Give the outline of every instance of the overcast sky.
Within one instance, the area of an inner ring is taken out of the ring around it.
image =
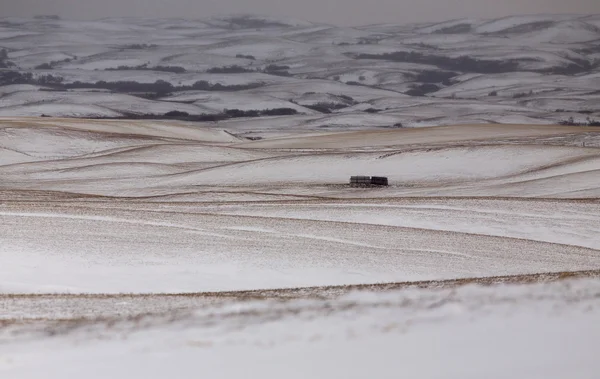
[[[384,22],[402,22],[440,21],[455,18],[470,17],[491,18],[514,14],[535,13],[566,13],[595,14],[600,13],[600,0],[0,0],[0,17],[9,16],[28,17],[41,14],[58,14],[64,18],[79,19],[90,19],[114,16],[159,17],[178,17],[195,18],[234,13],[249,13],[287,17],[343,25],[359,25]]]

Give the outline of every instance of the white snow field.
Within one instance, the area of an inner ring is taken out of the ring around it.
[[[600,21],[597,15],[534,15],[509,17],[493,20],[462,19],[438,23],[399,25],[389,24],[358,27],[340,27],[301,21],[278,20],[246,15],[195,20],[113,18],[93,21],[0,18],[0,116],[37,116],[111,118],[149,116],[161,117],[173,111],[195,116],[218,113],[234,109],[247,111],[286,108],[294,110],[303,117],[287,119],[288,124],[296,129],[317,130],[324,128],[389,127],[400,124],[411,127],[476,123],[554,124],[573,118],[574,122],[600,119],[598,89],[600,85]]]
[[[500,378],[513,377],[566,378],[595,378],[600,366],[597,359],[600,337],[598,322],[600,283],[597,276],[592,279],[570,279],[552,283],[484,286],[470,285],[460,287],[390,290],[384,292],[356,291],[331,295],[336,291],[307,291],[303,294],[231,294],[225,297],[205,296],[138,297],[134,296],[73,297],[55,296],[0,297],[4,312],[0,334],[0,374],[11,379],[29,379],[43,377],[130,378],[198,377],[227,378],[247,376],[299,378],[397,378],[399,374],[417,378]]]
[[[83,120],[43,118],[0,119],[0,219],[4,227],[0,230],[0,293],[169,293],[278,288],[460,278],[596,269],[600,267],[599,213],[600,173],[600,128],[556,126],[482,125],[374,131],[303,133],[253,141],[238,136],[239,132],[184,122]],[[351,188],[346,184],[350,176],[360,174],[388,176],[391,186],[383,188]]]
[[[372,378],[597,378],[600,367],[600,130],[594,121],[600,118],[600,18],[596,15],[529,15],[490,20],[465,19],[418,25],[374,25],[354,28],[244,15],[197,20],[160,20],[113,18],[94,21],[0,18],[0,379],[63,378]],[[387,176],[390,186],[352,187],[347,183],[352,175]]]
[[[159,378],[172,374],[182,378],[258,376],[269,377],[398,377],[399,373],[417,378],[496,377],[593,378],[599,368],[595,352],[599,349],[600,207],[600,128],[540,125],[471,125],[383,130],[313,131],[289,129],[284,117],[273,117],[263,126],[263,140],[245,138],[257,121],[230,120],[222,124],[167,121],[3,117],[0,124],[0,378],[74,377]],[[351,188],[347,183],[350,175],[386,175],[391,186],[383,188]]]

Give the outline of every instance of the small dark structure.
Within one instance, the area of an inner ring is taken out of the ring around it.
[[[350,184],[353,185],[370,185],[371,183],[371,177],[369,176],[351,176],[350,180]]]
[[[388,186],[388,178],[386,177],[373,176],[372,178],[371,176],[371,184],[373,185]]]
[[[373,176],[375,177],[365,176],[351,176],[350,181],[350,185],[354,187],[358,187],[381,186],[388,186],[388,177]]]

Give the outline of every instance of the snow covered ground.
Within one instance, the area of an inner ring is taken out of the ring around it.
[[[234,123],[228,131],[181,122],[17,118],[0,120],[0,175],[0,219],[5,227],[0,230],[0,293],[167,293],[331,285],[456,278],[594,269],[600,267],[599,243],[597,238],[600,186],[596,176],[600,168],[600,129],[591,127],[482,125],[373,131],[302,133],[253,141],[240,137]],[[346,183],[355,174],[385,175],[391,180],[388,188],[349,188]]]
[[[1,222],[9,227],[2,231],[0,292],[5,293],[169,293],[350,284],[450,278],[591,269],[600,267],[599,245],[595,234],[598,226],[597,204],[586,204],[578,209],[566,203],[530,203],[507,202],[497,209],[484,202],[464,201],[462,211],[415,204],[395,207],[378,202],[371,206],[351,202],[331,205],[316,201],[303,205],[283,200],[245,207],[200,205],[173,205],[138,203],[134,205],[78,202],[48,206],[24,204],[17,206],[5,203],[0,209]],[[557,220],[555,214],[532,216],[537,208],[547,208],[569,215]],[[519,208],[510,214],[501,213],[506,208]]]
[[[269,377],[398,377],[399,373],[419,378],[496,377],[593,378],[598,369],[600,246],[599,128],[535,125],[463,125],[448,127],[351,130],[296,130],[282,117],[248,121],[232,119],[219,125],[174,121],[102,120],[0,117],[0,374],[2,378],[75,377],[235,377],[246,375]],[[391,185],[386,188],[351,188],[346,184],[350,174],[389,175]],[[265,137],[255,142],[244,137],[257,131]]]
[[[41,372],[52,377],[128,377],[161,378],[170,374],[184,379],[202,376],[225,378],[246,376],[303,378],[366,377],[397,378],[399,374],[420,378],[542,377],[547,378],[594,378],[600,367],[597,359],[600,337],[598,297],[600,293],[599,280],[595,277],[536,284],[515,284],[484,287],[473,285],[446,288],[406,289],[381,292],[355,291],[340,295],[307,291],[308,295],[280,299],[240,294],[222,298],[209,296],[135,297],[125,295],[112,297],[0,297],[4,311],[0,333],[0,374],[17,379],[39,378]]]
[[[468,19],[421,25],[376,25],[352,28],[247,16],[192,20],[135,20],[118,18],[95,21],[0,19],[0,67],[0,110],[0,378],[210,377],[421,378],[595,378],[598,371],[600,271],[600,127],[555,125],[571,116],[575,122],[600,116],[598,105],[599,16],[558,16],[536,15],[489,20]],[[248,111],[292,107],[297,115],[226,119],[216,122],[115,119],[179,112],[195,116],[235,109]],[[349,187],[350,175],[381,175],[390,178],[388,188]],[[366,58],[362,54],[399,54]]]
[[[0,115],[13,116],[123,117],[142,114],[160,116],[173,110],[193,115],[222,112],[226,109],[259,110],[267,108],[291,108],[304,115],[313,117],[309,123],[293,123],[294,128],[358,127],[425,126],[471,123],[529,123],[552,124],[572,118],[579,122],[600,117],[598,102],[600,47],[600,23],[598,15],[528,15],[489,20],[464,19],[432,24],[395,25],[391,24],[356,27],[339,27],[300,21],[266,19],[254,16],[227,17],[198,20],[154,20],[117,18],[84,22],[80,21],[0,18],[0,50],[7,51],[0,68]],[[129,86],[118,88],[106,84],[115,82],[144,84],[163,83],[159,90]],[[330,117],[328,112],[342,113],[341,118]],[[400,51],[407,56],[393,56]],[[208,91],[207,85],[218,86]]]

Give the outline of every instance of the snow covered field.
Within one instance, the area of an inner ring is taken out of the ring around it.
[[[104,121],[60,119],[17,118],[0,120],[1,200],[0,293],[173,293],[351,284],[493,276],[599,269],[600,187],[596,174],[600,171],[599,128],[536,126],[481,125],[377,131],[325,132],[250,141],[238,136],[238,129],[223,130],[180,122]],[[348,177],[357,174],[383,175],[390,178],[389,188],[349,188]]]
[[[576,122],[600,118],[598,89],[600,85],[600,15],[530,15],[488,20],[463,19],[431,24],[395,25],[391,24],[356,27],[340,27],[301,21],[264,19],[256,16],[237,16],[196,20],[157,20],[113,18],[89,22],[58,20],[0,18],[0,51],[6,51],[6,57],[0,60],[0,116],[113,117],[159,116],[175,111],[193,115],[221,113],[228,109],[254,110],[292,108],[305,117],[288,119],[288,124],[297,129],[364,127],[390,127],[397,124],[411,127],[473,123],[553,124],[573,118]]]
[[[271,137],[253,142],[243,137],[253,126],[239,121],[226,123],[227,129],[184,122],[1,118],[0,131],[0,376],[9,378],[64,377],[164,377],[168,373],[183,377],[237,377],[249,372],[266,377],[396,377],[401,372],[418,378],[519,376],[553,378],[593,378],[598,369],[600,247],[600,181],[600,128],[555,126],[479,125],[411,129],[306,132],[271,123],[263,126]],[[349,188],[345,182],[354,174],[387,175],[391,181],[388,188]]]
[[[428,25],[377,25],[350,29],[304,22],[246,17],[195,21],[110,19],[91,22],[0,19],[0,49],[6,48],[12,66],[0,70],[0,79],[27,73],[60,76],[63,84],[127,81],[166,84],[175,90],[153,94],[99,88],[58,88],[56,84],[14,83],[0,86],[0,378],[189,378],[278,377],[303,378],[597,378],[600,343],[600,127],[555,125],[560,119],[598,117],[598,47],[600,19],[596,16],[541,16],[484,20],[460,20]],[[199,115],[234,109],[247,111],[292,107],[296,115],[222,119],[218,122],[111,119],[176,111]],[[347,183],[351,174],[388,176],[389,187],[351,188]],[[400,53],[438,56],[422,63],[360,58],[360,54]],[[453,59],[465,56],[485,62],[471,71],[455,68]],[[212,73],[208,70],[233,65],[256,72]],[[212,91],[189,87],[199,81],[221,86]],[[184,68],[184,73],[153,70],[156,66]],[[505,72],[475,72],[508,65],[515,65]],[[417,88],[429,91],[417,97]]]
[[[600,284],[598,276],[547,283],[484,286],[468,285],[459,287],[392,290],[384,292],[352,291],[334,295],[317,291],[281,298],[271,293],[268,298],[250,294],[233,294],[229,297],[202,296],[142,297],[127,296],[105,297],[0,297],[4,312],[0,334],[0,374],[17,379],[48,377],[124,378],[128,377],[161,378],[174,375],[180,378],[214,377],[223,378],[248,376],[299,378],[363,378],[368,377],[397,378],[399,374],[419,378],[478,378],[485,377],[594,378],[600,368],[597,358],[600,336],[598,323]]]

